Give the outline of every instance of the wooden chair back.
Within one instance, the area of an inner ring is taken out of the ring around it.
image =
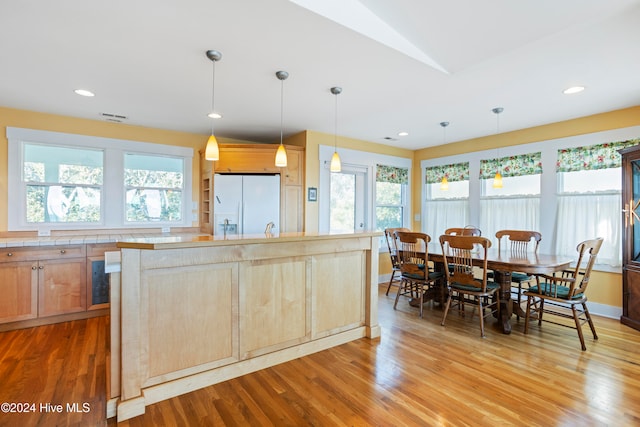
[[[501,245],[503,238],[506,238],[508,242],[508,247],[512,255],[525,254],[533,247],[532,251],[536,254],[542,237],[540,233],[536,231],[518,230],[501,230],[495,233],[498,244],[498,251],[501,252]]]
[[[411,231],[407,228],[387,228],[384,230],[384,234],[390,256],[392,268],[399,268],[398,251],[395,235],[395,231]]]
[[[402,275],[414,279],[425,279],[428,272],[428,244],[431,240],[430,236],[424,233],[417,232],[395,231],[395,237],[398,250],[399,266]]]
[[[597,238],[580,242],[575,249],[578,251],[578,259],[575,268],[567,271],[571,271],[568,284],[569,288],[568,299],[571,299],[577,295],[584,294],[588,286],[592,269],[594,265],[601,246],[603,242],[603,238]],[[586,264],[582,264],[586,261]]]
[[[439,237],[444,259],[444,264],[450,267],[444,270],[449,283],[456,283],[481,288],[481,292],[486,292],[487,282],[487,250],[491,245],[491,241],[486,238],[478,236],[452,235],[443,235]],[[480,271],[474,269],[473,258],[480,258],[482,262],[478,267]],[[476,272],[481,275],[480,279],[476,277]],[[478,255],[475,251],[479,251]]]
[[[477,236],[481,236],[481,230],[474,226],[464,226],[466,227],[454,228],[449,228],[445,230],[444,235],[454,235]]]

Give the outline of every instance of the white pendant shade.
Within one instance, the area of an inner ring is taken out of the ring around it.
[[[219,150],[218,143],[216,137],[212,134],[208,139],[205,151],[205,159],[209,161],[215,161],[219,160]]]
[[[503,186],[502,175],[499,173],[501,172],[496,172],[493,183],[493,188],[503,188]]]
[[[341,161],[337,151],[334,151],[334,153],[331,159],[330,167],[330,171],[333,172],[340,172],[341,170]]]
[[[281,143],[278,148],[276,153],[275,162],[275,166],[278,167],[286,167],[287,165],[287,157],[286,150],[283,144]]]
[[[445,175],[445,177],[443,177],[441,182],[440,189],[442,191],[446,191],[449,189],[448,180]]]

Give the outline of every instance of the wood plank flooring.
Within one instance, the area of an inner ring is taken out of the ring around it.
[[[381,286],[379,315],[382,332],[381,340],[362,339],[149,406],[144,415],[122,422],[117,426],[344,426],[467,426],[490,425],[539,426],[640,426],[640,333],[612,319],[594,318],[599,340],[593,341],[587,326],[585,330],[587,352],[581,352],[576,331],[551,324],[531,325],[529,335],[523,335],[524,321],[513,321],[513,332],[508,337],[489,325],[484,339],[480,338],[478,320],[450,313],[446,327],[440,326],[441,308],[426,305],[423,320],[418,317],[417,310],[403,301],[393,310],[393,296],[384,296],[385,286]],[[0,402],[45,402],[58,403],[89,402],[91,409],[88,413],[62,413],[0,414],[0,426],[96,425],[116,426],[115,419],[105,421],[105,345],[108,322],[103,317],[0,334]]]

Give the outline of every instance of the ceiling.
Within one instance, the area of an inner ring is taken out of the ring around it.
[[[203,134],[203,143],[211,129],[212,63],[204,53],[211,48],[222,52],[222,59],[215,64],[215,108],[224,118],[213,121],[217,136],[260,142],[279,141],[282,88],[285,137],[306,129],[332,134],[337,130],[338,135],[410,149],[416,149],[640,105],[640,0],[393,0],[188,0],[113,0],[106,2],[79,0],[23,0],[0,5],[0,106],[100,120],[102,113],[126,116],[121,125],[135,125]],[[576,84],[587,87],[581,94],[565,95],[561,91]],[[96,97],[80,97],[73,92],[79,88],[91,90]],[[274,76],[278,69],[290,72],[283,84]],[[336,97],[329,90],[339,85],[344,91]],[[492,108],[505,108],[498,120]],[[438,123],[449,121],[446,133]]]

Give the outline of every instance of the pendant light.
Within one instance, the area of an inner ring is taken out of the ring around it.
[[[446,174],[444,174],[440,185],[440,190],[443,191],[448,191],[449,188],[448,181]],[[446,128],[449,124],[449,122],[440,122],[440,125],[443,129],[443,144],[446,144]]]
[[[280,144],[277,150],[275,160],[275,167],[287,167],[287,156],[285,148],[283,144],[283,101],[284,97],[283,92],[284,82],[289,76],[288,72],[284,71],[277,71],[276,76],[281,82],[281,114],[280,137]]]
[[[493,183],[493,188],[502,188],[503,186],[502,176],[500,172],[500,169],[498,168],[495,175]],[[492,108],[492,112],[496,114],[497,120],[497,130],[496,134],[499,134],[499,114],[503,112],[504,109],[501,107],[497,107],[493,109]],[[497,151],[498,155],[498,159],[499,157],[499,147]]]
[[[338,104],[337,97],[342,91],[342,87],[331,87],[331,93],[336,95],[335,102],[335,121],[334,126],[335,124],[334,131],[334,152],[332,158],[331,157],[330,170],[332,172],[341,172],[341,161],[339,156],[337,152],[337,132],[338,110]]]
[[[217,140],[214,134],[214,129],[213,118],[212,118],[211,127],[211,135],[208,140],[205,151],[205,159],[211,161],[215,161],[219,160],[219,149]],[[214,115],[214,106],[215,72],[215,63],[221,59],[222,55],[219,51],[213,50],[208,50],[205,55],[211,60],[213,64],[212,81],[212,90],[211,113],[212,116]]]

